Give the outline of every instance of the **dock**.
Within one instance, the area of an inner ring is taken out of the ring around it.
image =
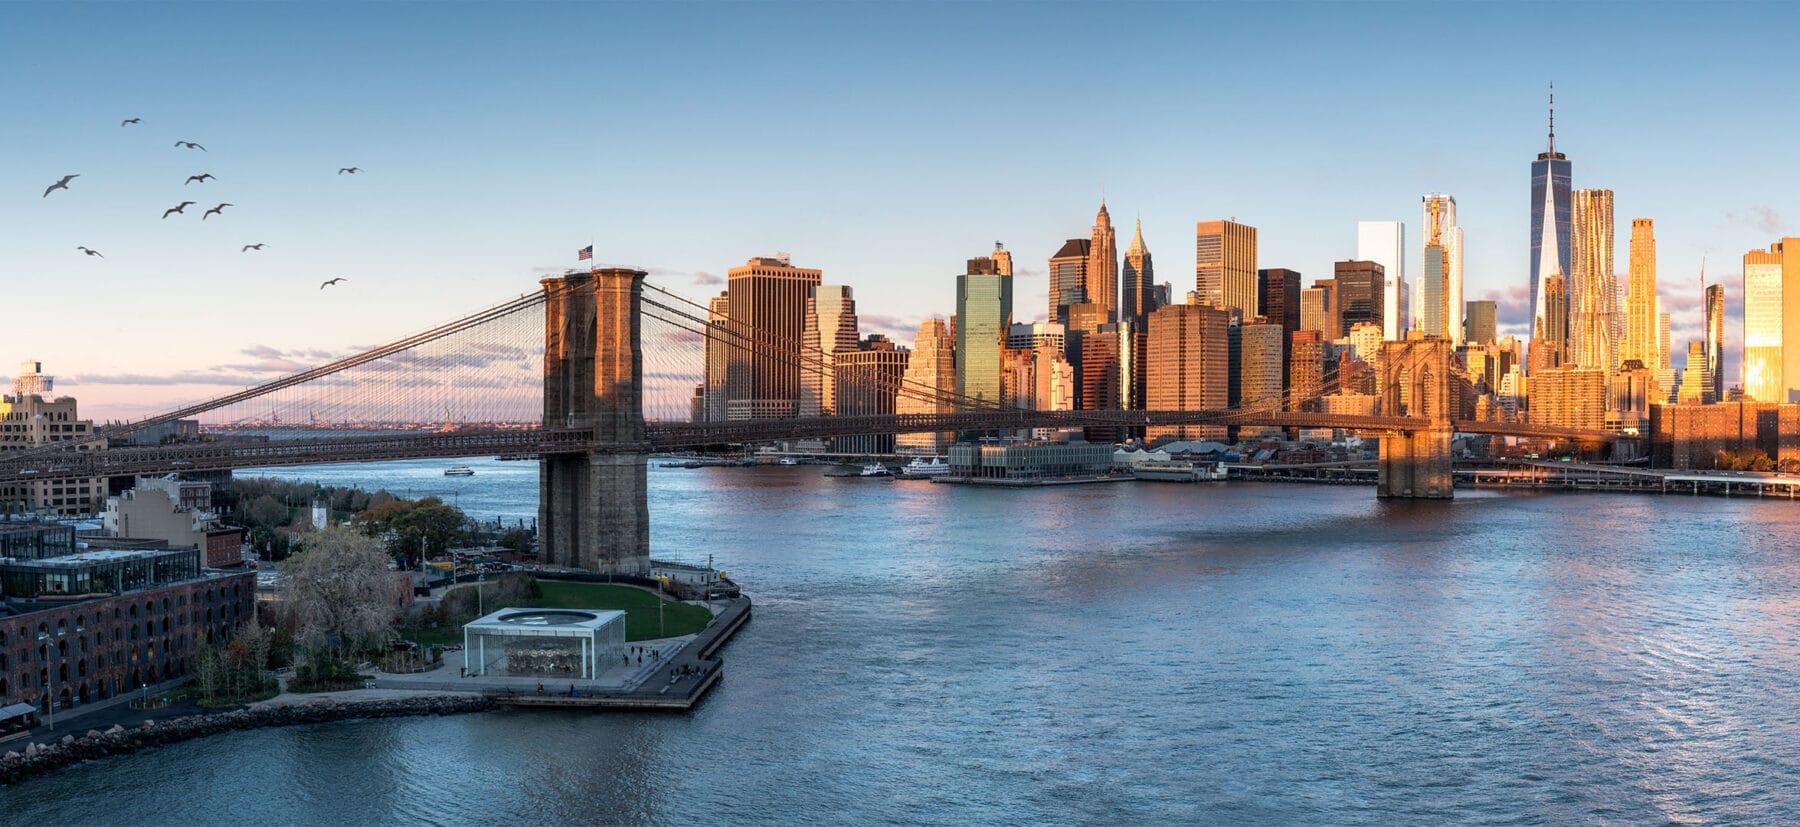
[[[373,687],[477,695],[507,706],[519,708],[579,709],[685,712],[696,706],[723,677],[724,659],[716,654],[752,616],[752,601],[746,596],[733,597],[715,616],[711,623],[668,658],[647,666],[618,686],[521,678],[533,682],[528,687],[484,679],[478,684],[469,679],[448,678],[442,681],[423,681],[408,675],[385,676],[375,679]]]

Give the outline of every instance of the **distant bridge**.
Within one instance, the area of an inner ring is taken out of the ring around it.
[[[98,428],[93,437],[0,455],[0,484],[333,463],[527,454],[540,457],[540,534],[545,561],[595,570],[636,571],[648,566],[648,523],[644,472],[649,453],[676,449],[856,435],[1175,426],[1255,426],[1348,430],[1381,438],[1380,493],[1383,497],[1436,498],[1451,496],[1449,441],[1455,432],[1606,443],[1620,438],[1611,432],[1459,418],[1468,380],[1456,369],[1448,341],[1436,339],[1384,343],[1377,414],[1355,415],[1307,411],[1330,387],[1304,399],[1289,395],[1225,410],[1024,410],[961,397],[945,389],[875,378],[857,379],[898,397],[931,402],[946,413],[799,417],[702,422],[646,421],[645,328],[653,327],[658,380],[692,388],[692,347],[727,339],[730,347],[816,374],[831,369],[818,350],[722,323],[700,305],[656,287],[646,294],[643,271],[601,269],[542,280],[542,289],[412,336],[242,391],[125,424]],[[544,413],[537,427],[448,426],[443,432],[387,434],[323,432],[286,440],[228,437],[147,447],[114,446],[119,439],[179,420],[207,416],[240,422],[295,421],[356,414],[383,421],[420,421],[443,407],[484,423],[508,418],[500,413],[535,403]]]

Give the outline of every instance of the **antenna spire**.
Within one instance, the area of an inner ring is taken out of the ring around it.
[[[1549,88],[1549,152],[1553,157],[1555,152],[1554,147],[1554,85],[1551,81]]]

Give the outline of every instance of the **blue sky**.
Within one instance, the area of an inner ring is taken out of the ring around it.
[[[532,288],[542,272],[574,265],[574,250],[594,241],[599,261],[648,267],[656,280],[702,300],[727,268],[778,249],[854,288],[867,326],[908,342],[919,318],[949,312],[961,262],[1004,240],[1020,265],[1019,314],[1043,313],[1043,262],[1066,238],[1084,236],[1104,192],[1124,243],[1138,214],[1163,280],[1191,289],[1194,221],[1233,216],[1260,229],[1259,263],[1325,277],[1333,260],[1354,256],[1357,219],[1403,219],[1416,259],[1420,194],[1453,193],[1466,234],[1466,295],[1522,303],[1526,271],[1529,163],[1545,142],[1545,84],[1557,83],[1558,145],[1573,160],[1575,185],[1616,191],[1620,272],[1632,216],[1656,218],[1662,287],[1680,342],[1697,335],[1699,259],[1727,285],[1735,318],[1741,253],[1800,229],[1791,58],[1769,39],[1800,21],[1792,5],[1544,4],[298,4],[8,5],[0,37],[0,75],[9,78],[0,167],[0,374],[23,358],[42,358],[99,417],[204,395],[306,354],[381,342]],[[69,191],[41,198],[44,186],[77,172]],[[159,214],[182,199],[201,203],[166,221]],[[202,222],[198,213],[221,200],[238,206]],[[183,187],[183,178],[203,171],[220,180]],[[208,152],[173,149],[174,140],[197,140]]]

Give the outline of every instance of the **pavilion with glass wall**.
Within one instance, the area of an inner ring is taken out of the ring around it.
[[[625,612],[613,610],[594,610],[505,608],[465,624],[464,658],[468,676],[522,676],[594,680],[609,666],[625,662]]]

